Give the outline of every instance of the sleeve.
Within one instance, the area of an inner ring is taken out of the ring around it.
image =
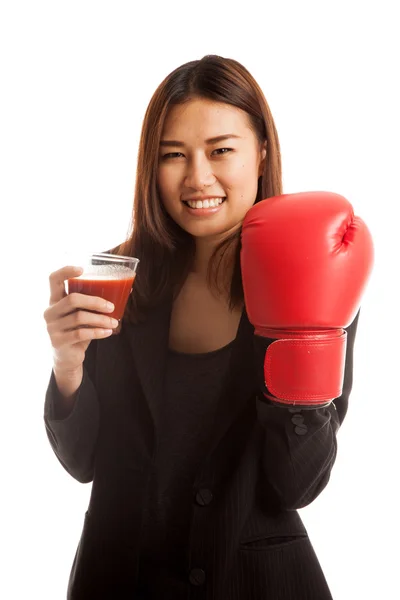
[[[265,485],[280,507],[287,510],[296,510],[307,506],[318,496],[328,483],[337,452],[337,443],[336,434],[346,415],[353,378],[353,350],[360,310],[347,330],[347,342],[344,381],[341,396],[335,399],[328,407],[316,409],[281,408],[264,402],[261,394],[257,399],[257,418],[265,430],[265,437],[262,460],[263,471],[266,477]]]
[[[69,474],[81,483],[87,483],[93,480],[93,475],[95,451],[99,427],[99,407],[97,393],[94,385],[95,375],[96,340],[93,340],[87,349],[83,366],[84,372],[82,382],[78,390],[72,411],[67,415],[63,414],[61,410],[60,396],[53,370],[51,375],[45,398],[44,413],[44,421],[47,435],[54,452],[60,462]]]

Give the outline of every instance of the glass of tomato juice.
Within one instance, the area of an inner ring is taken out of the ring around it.
[[[80,293],[100,297],[113,303],[115,307],[113,313],[106,313],[110,316],[118,320],[122,319],[126,306],[136,275],[136,271],[139,261],[137,258],[103,253],[93,253],[84,260],[75,266],[81,266],[84,270],[81,275],[67,280],[67,293]]]

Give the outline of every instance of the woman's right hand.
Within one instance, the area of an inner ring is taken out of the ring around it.
[[[43,314],[46,323],[53,350],[54,365],[53,369],[60,392],[65,397],[71,397],[80,386],[83,376],[83,363],[86,351],[92,339],[101,339],[110,336],[114,329],[118,327],[118,321],[102,313],[113,312],[114,305],[101,298],[77,293],[66,294],[64,282],[68,279],[82,274],[83,268],[67,266],[52,273],[49,278],[50,284],[50,304]]]

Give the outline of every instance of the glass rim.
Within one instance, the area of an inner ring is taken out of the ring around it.
[[[121,262],[132,262],[132,261],[136,264],[140,262],[138,258],[130,256],[112,254],[108,253],[100,252],[98,253],[92,253],[89,255],[89,259],[97,258],[101,259],[103,258],[108,261]]]

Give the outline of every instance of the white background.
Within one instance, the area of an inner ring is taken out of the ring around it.
[[[47,441],[42,418],[45,393],[53,359],[42,314],[48,303],[48,274],[63,265],[65,250],[103,250],[125,240],[133,196],[137,146],[145,108],[160,81],[179,64],[213,53],[241,61],[260,83],[274,116],[282,147],[284,191],[329,190],[345,195],[372,230],[376,248],[375,269],[362,306],[355,351],[354,384],[348,415],[338,435],[339,453],[328,487],[316,501],[301,513],[336,600],[399,598],[399,499],[397,480],[399,468],[398,303],[399,133],[399,40],[395,1],[315,1],[177,2],[75,1],[7,1],[0,4],[0,102],[1,238],[3,275],[0,294],[2,325],[0,452],[1,462],[1,599],[63,600],[91,488],[76,482],[60,466]]]

